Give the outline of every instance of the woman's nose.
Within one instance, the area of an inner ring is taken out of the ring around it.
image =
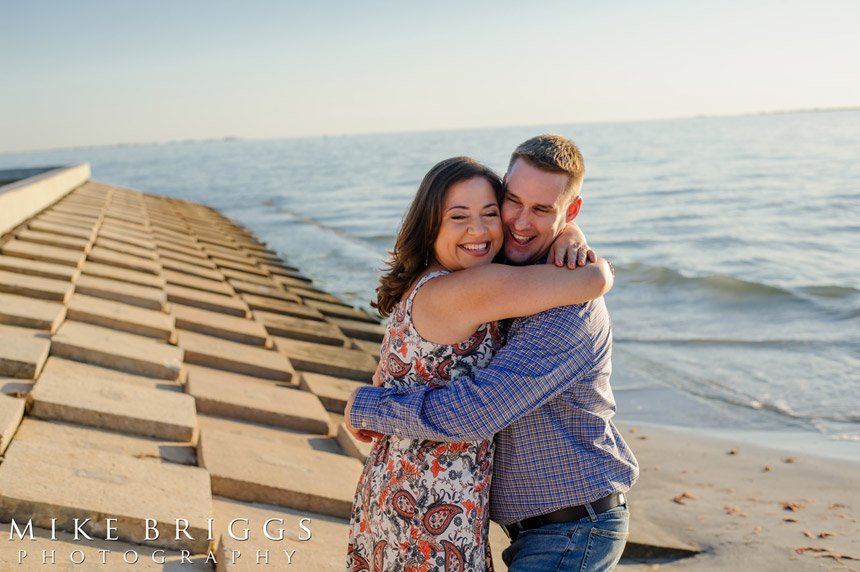
[[[486,226],[484,222],[479,218],[474,220],[473,220],[469,226],[469,231],[471,234],[480,235],[484,234],[486,231]]]

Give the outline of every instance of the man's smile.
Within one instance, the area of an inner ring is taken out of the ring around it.
[[[515,243],[522,246],[525,245],[535,238],[536,235],[532,236],[529,236],[518,234],[510,230],[510,235]]]

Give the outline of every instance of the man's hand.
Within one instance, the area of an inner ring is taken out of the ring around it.
[[[359,390],[357,388],[351,395],[346,405],[344,413],[344,423],[348,431],[360,442],[369,443],[376,439],[383,437],[381,433],[365,429],[358,429],[353,426],[350,416],[350,412],[354,401],[355,395]]]
[[[562,267],[566,264],[568,268],[573,269],[577,267],[582,266],[589,262],[595,262],[596,258],[595,252],[587,246],[585,237],[579,228],[575,223],[569,222],[564,228],[551,245],[547,259],[547,264],[554,264],[555,266]]]

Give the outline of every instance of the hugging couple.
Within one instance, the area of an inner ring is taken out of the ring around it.
[[[584,246],[585,238],[573,221],[580,211],[584,161],[573,141],[558,135],[540,135],[521,144],[512,155],[504,180],[477,161],[460,156],[437,163],[425,176],[399,231],[388,269],[377,290],[378,311],[389,318],[374,386],[362,387],[352,395],[345,410],[345,426],[361,441],[376,440],[359,481],[352,512],[347,569],[353,571],[492,571],[488,534],[490,518],[502,525],[512,542],[502,555],[511,572],[539,572],[545,570],[610,570],[618,563],[627,537],[629,516],[625,495],[638,477],[638,463],[611,420],[616,408],[610,385],[612,338],[610,320],[602,296],[613,285],[611,266]]]

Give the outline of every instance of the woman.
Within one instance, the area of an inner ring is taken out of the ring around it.
[[[487,365],[504,340],[499,320],[533,314],[557,306],[580,303],[599,297],[608,289],[603,270],[594,264],[572,272],[545,265],[517,267],[491,263],[502,247],[503,233],[500,210],[503,188],[497,174],[470,158],[458,157],[440,162],[427,173],[403,222],[387,272],[377,290],[379,313],[390,316],[381,351],[381,375],[386,387],[402,389],[419,384],[442,384]],[[455,443],[410,440],[387,435],[375,443],[360,479],[353,507],[348,554],[348,570],[486,570],[492,568],[488,542],[488,505],[493,451],[491,440]]]

